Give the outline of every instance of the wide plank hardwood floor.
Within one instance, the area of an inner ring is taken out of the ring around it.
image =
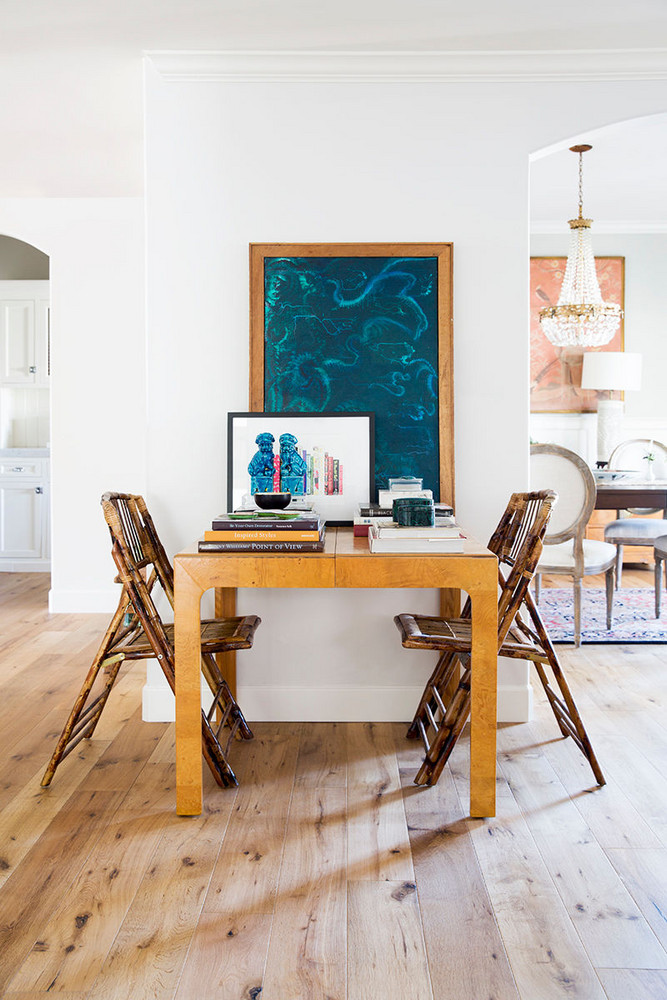
[[[667,995],[667,645],[558,647],[609,784],[597,790],[584,760],[569,740],[562,740],[539,690],[533,723],[500,727],[496,819],[471,820],[468,815],[468,736],[462,738],[436,787],[414,787],[420,746],[404,738],[404,724],[254,724],[255,740],[234,745],[232,759],[241,783],[237,789],[219,790],[205,768],[205,812],[197,818],[175,816],[173,726],[140,721],[144,665],[124,668],[94,738],[61,765],[49,790],[40,788],[41,774],[109,617],[101,615],[49,615],[45,609],[49,576],[0,573],[0,1000],[33,1000],[50,995],[66,1000],[550,1000],[663,1000]]]

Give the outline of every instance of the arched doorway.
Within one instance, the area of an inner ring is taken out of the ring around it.
[[[35,246],[7,235],[0,235],[0,572],[47,572],[50,568],[49,494],[50,468],[50,328],[49,257]]]

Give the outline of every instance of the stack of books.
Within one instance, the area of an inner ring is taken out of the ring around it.
[[[382,507],[378,504],[360,505],[353,519],[353,530],[355,536],[368,536],[369,528],[374,522],[389,526],[393,525],[392,505]],[[435,502],[435,527],[455,526],[454,512],[451,505]]]
[[[303,510],[298,512],[234,512],[221,515],[212,521],[211,530],[205,531],[203,540],[198,542],[198,550],[204,552],[291,552],[298,553],[323,552],[325,543],[325,525],[314,511]]]
[[[377,519],[369,526],[368,535],[370,552],[413,553],[454,553],[463,551],[464,537],[459,527],[453,524],[430,527],[407,527],[390,524]]]

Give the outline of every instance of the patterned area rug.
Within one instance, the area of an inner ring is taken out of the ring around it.
[[[655,618],[654,591],[652,587],[631,589],[621,589],[615,592],[614,598],[612,630],[606,630],[606,605],[604,589],[582,588],[582,644],[603,643],[667,643],[667,595],[663,592],[660,620]],[[573,643],[573,589],[543,587],[538,608],[546,629],[553,643]]]

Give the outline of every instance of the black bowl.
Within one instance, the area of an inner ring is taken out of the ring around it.
[[[280,492],[268,492],[264,493],[254,493],[254,500],[257,506],[265,510],[283,510],[288,507],[291,501],[291,494],[288,492],[284,493]]]

